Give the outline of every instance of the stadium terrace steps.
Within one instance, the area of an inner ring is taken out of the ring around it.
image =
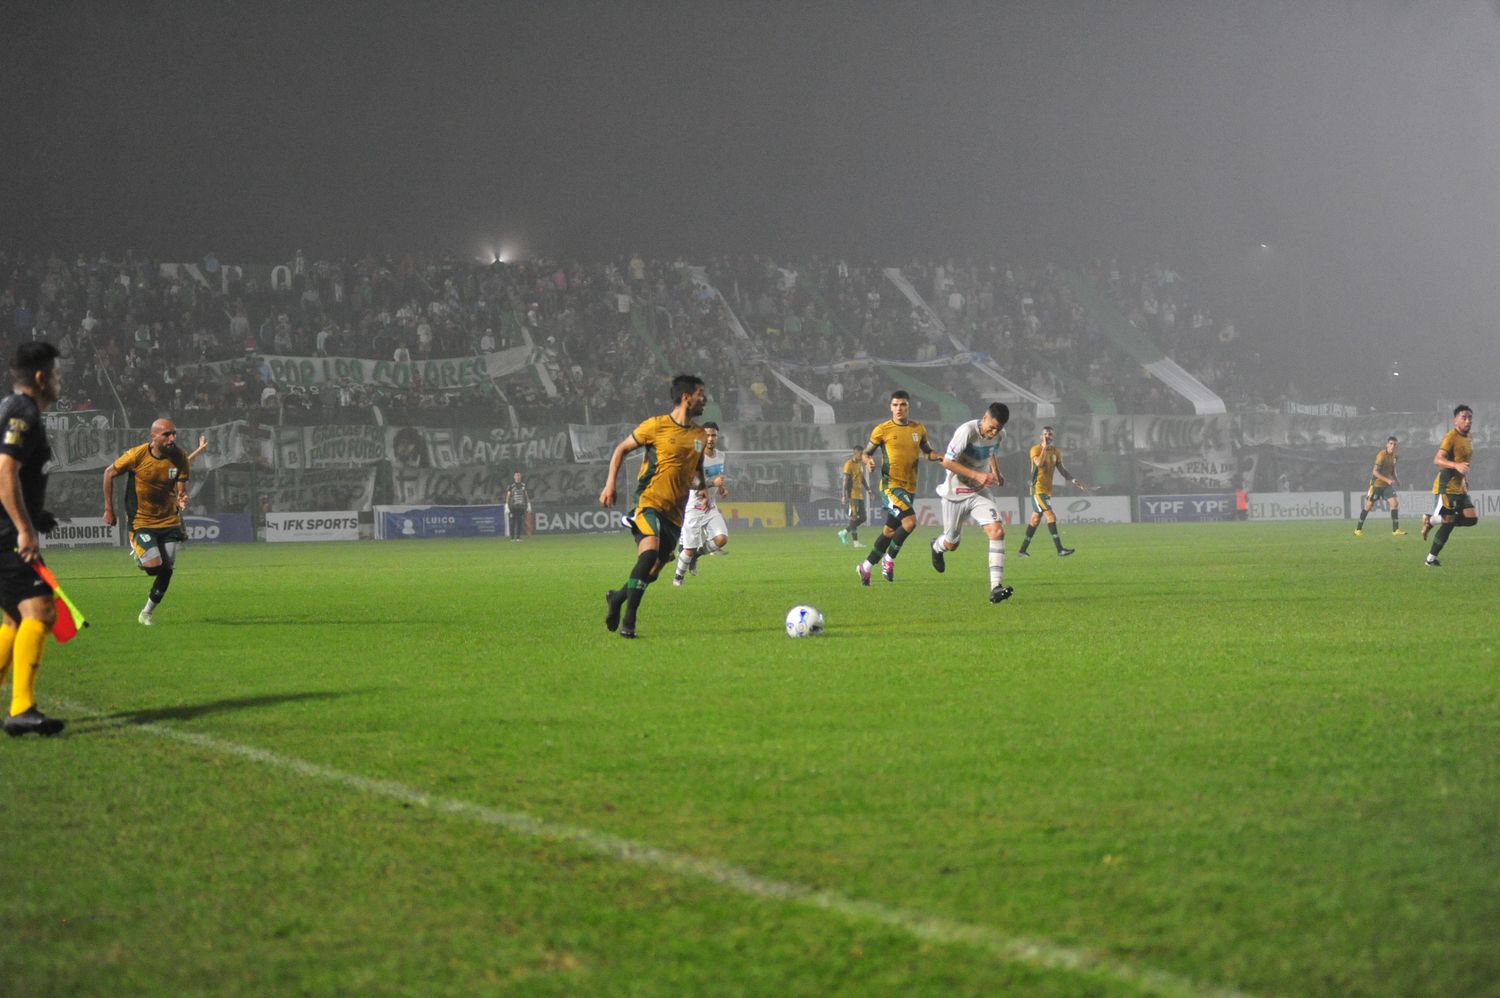
[[[1141,364],[1147,372],[1193,405],[1197,415],[1221,414],[1227,411],[1223,399],[1165,354],[1147,335],[1128,320],[1111,300],[1101,292],[1084,276],[1074,271],[1063,269],[1058,271],[1057,281],[1069,291],[1086,312],[1093,325],[1107,338]]]

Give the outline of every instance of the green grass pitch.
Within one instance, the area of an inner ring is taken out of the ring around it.
[[[10,994],[1123,995],[1139,994],[1500,995],[1500,650],[1495,636],[1500,540],[1487,526],[1455,533],[1439,569],[1424,569],[1419,538],[1330,524],[1074,527],[1063,533],[1078,555],[1059,560],[1043,532],[1024,561],[1008,538],[1010,602],[991,607],[978,531],[934,573],[924,529],[900,556],[895,584],[857,585],[853,553],[824,531],[742,531],[683,588],[651,587],[633,643],[604,631],[602,592],[623,582],[635,555],[625,536],[316,545],[190,546],[153,629],[134,622],[149,585],[123,552],[52,551],[49,562],[94,625],[70,645],[47,647],[38,702],[72,723],[61,737],[0,743],[0,981]],[[826,636],[788,640],[781,618],[801,601],[826,613]]]

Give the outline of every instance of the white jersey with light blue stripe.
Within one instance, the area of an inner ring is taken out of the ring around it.
[[[980,419],[960,424],[945,451],[945,458],[981,472],[990,472],[990,459],[996,457],[1005,431],[998,432],[994,438],[986,439],[979,431]],[[960,475],[952,471],[948,471],[939,494],[954,500],[988,491],[977,487],[973,480]]]
[[[694,489],[690,491],[686,509],[704,511],[715,509],[717,505],[717,487],[707,485],[703,490]],[[703,454],[703,475],[705,483],[711,482],[720,475],[724,474],[725,463],[724,455],[722,451],[712,454]]]

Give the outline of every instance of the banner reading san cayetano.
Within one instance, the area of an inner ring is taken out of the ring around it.
[[[278,427],[275,432],[275,467],[281,469],[353,467],[384,463],[400,468],[446,468],[485,464],[506,466],[508,476],[511,466],[568,460],[569,452],[568,433],[561,426],[493,427],[470,426],[438,427],[351,425],[326,425],[306,427]]]

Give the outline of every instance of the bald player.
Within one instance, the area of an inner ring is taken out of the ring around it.
[[[171,581],[179,548],[186,540],[181,513],[187,503],[186,483],[189,477],[189,458],[176,444],[177,430],[172,420],[160,419],[151,424],[149,441],[125,452],[105,470],[103,480],[104,503],[103,520],[111,526],[116,522],[113,492],[114,479],[123,473],[133,480],[133,489],[127,490],[127,510],[131,515],[131,549],[137,563],[154,581],[147,600],[137,619],[140,624],[152,627],[154,611],[164,597]]]

